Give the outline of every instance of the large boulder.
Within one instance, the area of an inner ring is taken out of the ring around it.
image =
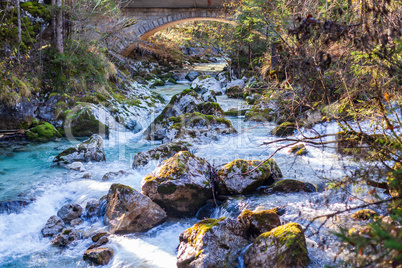
[[[7,130],[12,129],[10,130],[18,129],[23,124],[27,121],[31,121],[35,116],[35,111],[37,107],[25,98],[16,104],[12,106],[0,103],[0,130]]]
[[[178,94],[174,95],[167,106],[166,106],[162,112],[153,122],[147,129],[144,134],[148,140],[162,140],[165,136],[167,120],[168,118],[178,116],[185,113],[192,112],[197,105],[203,102],[203,98],[193,90],[187,89]]]
[[[263,185],[270,185],[278,178],[282,176],[282,174],[278,166],[274,160],[270,159],[264,163],[258,160],[248,161],[239,159],[231,162],[225,165],[217,171],[218,190],[220,194],[248,194],[253,192],[259,187]],[[261,164],[258,168],[255,167]]]
[[[32,128],[28,131],[26,133],[27,138],[32,141],[43,142],[47,142],[53,140],[57,138],[61,138],[62,136],[58,130],[52,125],[46,122],[42,122],[37,126]]]
[[[91,105],[83,105],[81,106],[77,106],[75,110],[71,110],[71,111],[67,113],[66,118],[64,124],[64,128],[67,135],[71,134],[75,137],[88,137],[94,134],[99,134],[103,136],[109,136],[109,127],[105,124],[100,121],[99,114],[99,110]]]
[[[193,89],[198,93],[200,94],[204,94],[208,92],[210,90],[216,94],[216,95],[220,95],[223,93],[222,90],[221,83],[217,80],[214,78],[210,76],[199,76],[192,82],[191,87]]]
[[[246,267],[281,267],[285,268],[298,267],[307,267],[309,260],[306,242],[302,227],[296,223],[288,223],[288,224],[277,227],[269,232],[264,233],[257,237],[253,244],[249,247],[244,256],[244,262]]]
[[[54,215],[49,218],[41,232],[44,237],[51,237],[59,233],[64,229],[65,225],[63,220],[59,217]]]
[[[57,212],[57,216],[61,218],[67,224],[71,222],[71,221],[80,217],[82,212],[82,208],[80,205],[76,204],[67,204],[69,205],[65,205]]]
[[[317,188],[314,184],[291,179],[283,179],[285,180],[280,180],[276,182],[271,186],[273,187],[269,189],[269,191],[278,192],[288,193],[304,191],[305,192],[317,192]]]
[[[93,135],[87,140],[77,145],[71,147],[65,150],[55,157],[54,162],[61,165],[65,165],[70,164],[74,162],[86,162],[93,161],[97,162],[106,161],[105,154],[103,148],[103,140],[101,136],[97,135]]]
[[[190,144],[188,143],[179,141],[161,145],[151,150],[143,152],[138,153],[134,158],[133,163],[133,168],[137,168],[142,166],[146,166],[150,161],[158,161],[159,163],[173,156],[177,153],[181,151],[188,151],[190,146]]]
[[[165,131],[165,136],[164,140],[165,142],[181,139],[188,140],[199,139],[203,137],[212,138],[216,138],[217,135],[222,134],[233,134],[237,132],[229,120],[211,115],[206,115],[198,112],[194,112],[181,115],[177,117],[173,117],[169,118],[167,123],[167,127]]]
[[[249,211],[251,210],[245,209],[236,219],[247,229],[250,236],[254,237],[258,236],[263,233],[268,232],[277,227],[281,225],[281,222],[279,217],[275,210]]]
[[[142,182],[142,192],[166,210],[168,214],[173,216],[194,215],[201,206],[205,205],[206,201],[212,197],[212,187],[210,181],[210,167],[206,160],[195,156],[187,151],[183,151],[166,160],[150,174],[145,177]]]
[[[113,257],[114,252],[112,249],[108,248],[96,248],[94,249],[90,249],[86,250],[83,256],[83,260],[88,261],[91,263],[96,266],[101,265],[106,265],[110,262]]]
[[[223,218],[219,219],[204,219],[182,233],[179,238],[180,243],[179,245],[177,259],[177,265],[179,268],[192,267],[205,267],[209,268],[216,267],[236,267],[239,265],[238,258],[242,249],[250,242],[245,238],[247,234],[245,230],[238,221],[228,218]]]
[[[142,194],[130,187],[120,184],[113,184],[110,189],[107,196],[107,203],[106,212],[104,219],[105,224],[110,225],[110,232],[121,234],[146,231],[160,224],[165,221],[167,217],[165,211],[151,200],[150,198]]]
[[[194,110],[195,111],[205,115],[210,115],[221,118],[224,118],[225,115],[224,112],[218,103],[214,102],[204,102],[197,105]]]

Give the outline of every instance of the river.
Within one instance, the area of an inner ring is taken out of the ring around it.
[[[110,185],[117,182],[128,185],[140,191],[142,178],[156,167],[152,166],[137,170],[132,169],[132,159],[136,153],[156,147],[158,143],[143,140],[142,133],[119,132],[115,130],[105,142],[106,163],[85,163],[85,172],[73,171],[53,166],[53,158],[61,151],[71,146],[71,141],[65,139],[44,144],[22,143],[2,144],[0,151],[0,200],[24,198],[32,201],[20,214],[0,214],[0,267],[88,267],[88,263],[82,260],[83,253],[91,243],[90,239],[85,239],[74,242],[69,248],[62,250],[51,245],[49,238],[42,237],[41,230],[49,217],[56,214],[61,207],[68,203],[79,203],[83,208],[90,199],[98,199],[107,194]],[[196,218],[170,219],[163,224],[147,232],[122,236],[112,235],[108,246],[114,249],[115,255],[108,267],[176,267],[176,258],[179,234],[197,222]],[[261,195],[254,195],[232,198],[222,207],[215,210],[210,216],[215,218],[223,216],[237,216],[239,209],[262,207],[270,208],[284,205],[286,212],[281,218],[282,223],[293,221],[305,226],[315,216],[345,208],[345,200],[341,194],[323,190],[316,193],[304,193]],[[228,117],[240,134],[219,137],[219,139],[193,145],[192,151],[195,155],[205,158],[216,166],[237,159],[264,160],[284,143],[268,146],[260,146],[263,142],[275,140],[269,133],[275,125],[271,123],[262,124],[244,121],[244,117]],[[322,189],[326,188],[323,177],[333,179],[342,178],[348,171],[358,168],[358,164],[346,159],[342,159],[331,149],[314,148],[307,146],[308,155],[295,157],[286,150],[279,151],[274,157],[286,178],[296,179],[317,184]],[[306,233],[311,267],[321,267],[332,264],[338,250],[339,242],[324,228],[320,234],[312,235],[312,231],[320,225],[318,221]],[[190,86],[186,82],[153,89],[168,98]],[[86,221],[77,228],[85,233],[107,229],[100,218],[91,222]],[[225,110],[244,107],[244,101],[218,96],[218,101]],[[317,125],[313,129],[322,134],[336,131],[336,124],[331,122]],[[112,181],[102,181],[102,176],[107,172],[125,170],[128,174]],[[361,201],[350,201],[348,205],[361,204]],[[91,174],[91,178],[82,178],[85,173]],[[341,254],[337,259],[343,259]],[[316,135],[313,131],[307,132]]]

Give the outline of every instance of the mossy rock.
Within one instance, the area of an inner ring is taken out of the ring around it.
[[[281,192],[288,193],[304,191],[305,192],[317,192],[317,188],[314,184],[291,179],[286,179],[275,182],[272,187],[271,190],[275,192]]]
[[[243,93],[243,89],[240,87],[238,86],[234,86],[229,88],[226,90],[226,95],[230,98],[236,98],[240,99],[244,98]]]
[[[309,260],[306,241],[302,227],[296,223],[288,223],[288,224],[277,227],[269,232],[261,234],[247,250],[244,257],[244,260],[246,267],[282,267],[286,268],[297,267],[303,268],[308,266]]]
[[[194,215],[212,196],[212,189],[209,177],[210,169],[209,165],[205,159],[199,158],[187,151],[181,151],[170,158],[162,162],[162,164],[151,173],[144,178],[142,184],[142,192],[149,197],[155,202],[165,209],[169,216],[180,216]]]
[[[362,209],[355,212],[353,213],[351,217],[356,220],[368,220],[376,216],[377,216],[377,214],[374,210],[368,209]]]
[[[239,116],[243,116],[249,111],[246,109],[239,110],[233,109],[235,110],[231,110],[224,112],[225,117],[226,116],[234,116],[232,117]]]
[[[61,138],[62,136],[58,130],[52,125],[49,123],[45,122],[41,122],[39,125],[29,130],[26,134],[27,138],[32,141],[43,142],[47,142],[53,140],[57,138]]]
[[[285,122],[283,123],[271,130],[271,134],[275,136],[282,137],[293,135],[295,130],[297,129],[297,127],[295,123],[287,122]]]
[[[95,116],[91,108],[87,107],[83,107],[77,111],[71,111],[66,115],[66,119],[64,123],[64,128],[66,133],[70,133],[76,137],[88,137],[94,134],[101,134],[99,135],[109,137],[109,127],[98,120]]]
[[[254,237],[258,236],[263,233],[270,231],[276,227],[280,226],[281,222],[279,217],[276,211],[274,210],[251,211],[246,209],[237,217],[237,220],[247,229],[250,236]]]
[[[297,144],[299,145],[292,146],[290,150],[289,151],[289,152],[298,156],[307,155],[307,153],[308,153],[306,148],[304,144]]]
[[[259,187],[263,185],[270,185],[278,178],[282,176],[282,174],[276,162],[272,159],[262,163],[261,161],[257,160],[250,161],[238,159],[224,165],[217,173],[218,187],[218,192],[223,195],[234,194],[248,194],[254,192]]]
[[[207,115],[211,115],[222,118],[225,116],[224,112],[218,103],[214,102],[204,102],[199,104],[195,107],[194,111]]]

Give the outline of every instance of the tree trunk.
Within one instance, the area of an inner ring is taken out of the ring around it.
[[[63,19],[62,4],[62,0],[57,0],[57,6],[56,25],[56,49],[62,54],[64,53],[63,36]]]
[[[17,0],[15,2],[17,10],[18,29],[18,41],[21,45],[22,41],[22,35],[21,18],[20,2],[21,1]]]

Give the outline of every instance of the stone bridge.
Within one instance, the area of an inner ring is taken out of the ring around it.
[[[112,50],[124,56],[128,56],[135,47],[135,43],[141,40],[145,40],[149,37],[157,32],[167,28],[184,22],[195,21],[203,21],[207,20],[214,21],[219,21],[227,23],[233,23],[229,17],[222,8],[224,0],[132,0],[123,7],[123,16],[127,19],[137,19],[136,24],[121,31],[117,34],[117,38],[113,40]]]

